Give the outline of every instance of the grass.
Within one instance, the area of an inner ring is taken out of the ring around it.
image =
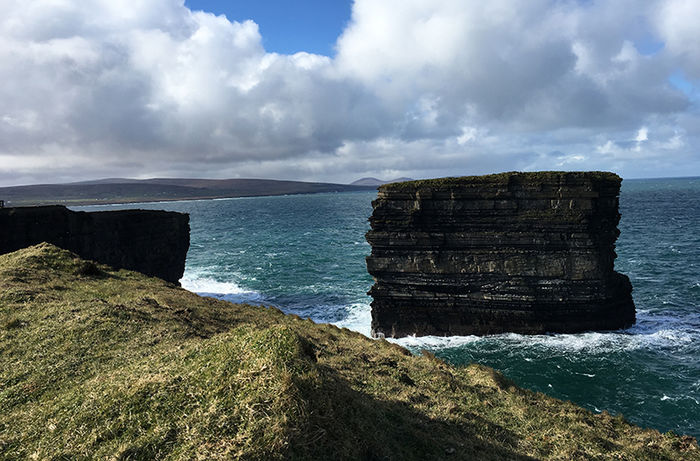
[[[429,354],[414,356],[399,346],[336,327],[285,315],[273,308],[237,305],[198,296],[160,280],[83,261],[71,254],[46,243],[0,257],[0,459],[400,459],[700,459],[698,444],[690,437],[642,429],[605,413],[596,415],[572,404],[519,388],[495,371],[481,366],[451,367]]]
[[[558,171],[520,172],[514,171],[478,176],[448,177],[392,183],[379,186],[379,191],[413,191],[417,189],[426,189],[447,188],[456,186],[492,184],[497,185],[506,185],[515,180],[526,181],[531,185],[541,182],[559,183],[568,179],[579,179],[584,178],[594,181],[616,182],[619,186],[621,181],[620,177],[613,173],[600,171],[582,172]]]

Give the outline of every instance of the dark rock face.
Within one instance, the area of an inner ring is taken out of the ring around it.
[[[6,208],[0,209],[0,255],[43,242],[47,242],[71,251],[82,257],[115,267],[137,271],[175,283],[183,276],[186,255],[189,247],[189,215],[181,213],[149,210],[128,210],[97,212],[74,212],[62,206]]]
[[[618,235],[618,201],[621,179],[612,173],[594,172],[541,172],[537,173],[511,173],[474,177],[452,178],[389,184],[380,187],[366,238],[373,248],[366,265],[377,282],[372,288],[372,334],[396,337],[411,335],[480,335],[510,332],[528,334],[616,329],[632,325],[635,320],[635,309],[631,295],[632,287],[627,277],[614,271],[614,243]]]

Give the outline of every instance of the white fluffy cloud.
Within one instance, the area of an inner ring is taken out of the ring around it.
[[[697,18],[700,13],[700,2],[696,0],[668,0],[659,5],[657,13],[658,17],[656,24],[661,38],[665,43],[668,51],[672,56],[680,60],[681,65],[691,78],[700,79],[700,29]]]
[[[222,16],[188,10],[180,0],[92,0],[88,3],[68,0],[5,1],[0,31],[0,185],[113,176],[244,176],[349,181],[363,175],[421,177],[520,169],[613,169],[627,176],[700,174],[700,140],[697,90],[677,89],[668,78],[681,73],[692,88],[700,78],[700,36],[693,20],[700,12],[699,0],[574,2],[553,0],[468,2],[457,0],[356,0],[350,22],[338,40],[336,57],[309,54],[281,55],[265,51],[257,25],[252,21],[232,22]],[[649,42],[662,44],[650,53],[645,47]]]

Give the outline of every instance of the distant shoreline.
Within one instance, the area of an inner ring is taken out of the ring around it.
[[[268,197],[290,195],[302,195],[332,192],[372,191],[377,189],[378,185],[358,185],[258,179],[234,179],[226,180],[184,179],[180,178],[166,179],[155,179],[146,180],[123,180],[128,182],[106,182],[107,180],[84,183],[60,184],[48,184],[21,186],[0,187],[0,200],[4,200],[6,207],[61,205],[69,207],[111,205],[184,201],[228,199],[252,197]],[[625,183],[632,184],[645,181],[698,180],[697,176],[666,178],[623,178],[623,191]]]
[[[74,206],[77,207],[92,206],[115,205],[137,204],[141,203],[145,204],[178,202],[216,200],[239,199],[249,198],[270,197],[296,196],[301,195],[312,195],[334,193],[347,193],[370,192],[377,188],[367,188],[355,190],[333,191],[303,192],[276,194],[262,194],[250,195],[228,196],[199,197],[185,198],[162,199],[144,200],[121,201],[97,202],[99,203],[91,202],[61,203],[39,204],[36,206],[57,205],[62,205],[68,207]]]
[[[147,180],[124,180],[120,182],[106,180],[87,183],[30,185],[0,188],[0,200],[4,200],[6,207],[59,205],[68,206],[110,205],[123,204],[222,199],[250,197],[295,195],[328,192],[343,192],[376,190],[376,185],[354,185],[256,179],[240,179],[218,180],[178,178],[155,178]]]

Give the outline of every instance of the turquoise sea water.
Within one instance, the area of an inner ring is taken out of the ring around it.
[[[415,351],[426,348],[455,365],[477,362],[496,368],[523,387],[575,402],[589,409],[623,414],[628,420],[647,427],[700,436],[700,179],[668,179],[660,180],[625,180],[621,195],[621,233],[617,246],[616,270],[628,274],[633,283],[638,323],[627,330],[569,335],[528,336],[509,334],[488,337],[406,338],[397,342]],[[364,238],[375,192],[362,192],[91,207],[81,209],[149,208],[188,212],[191,216],[191,245],[182,286],[193,291],[234,301],[271,305],[320,322],[331,322],[368,334],[370,318],[367,291],[373,282],[366,270],[364,259],[370,249]]]

